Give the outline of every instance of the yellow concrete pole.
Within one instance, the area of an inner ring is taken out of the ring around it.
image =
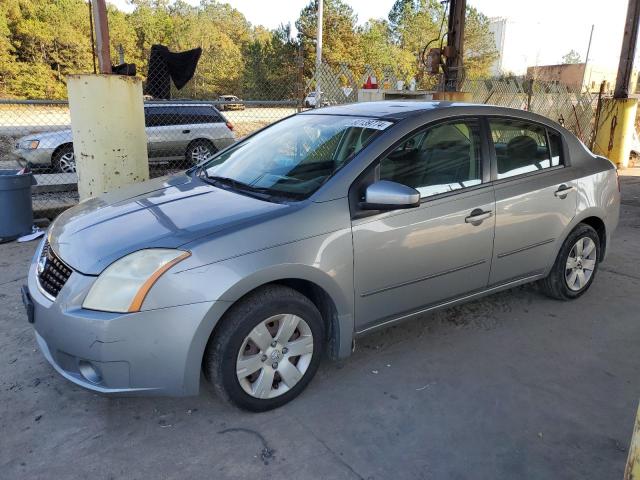
[[[640,404],[639,406],[636,417],[630,446],[624,476],[624,480],[640,480]]]
[[[610,159],[620,168],[624,168],[628,167],[633,134],[637,109],[637,99],[627,98],[618,99],[603,99],[593,150],[595,154],[604,156]]]
[[[149,179],[149,174],[142,88],[142,82],[139,78],[115,75],[72,75],[67,77],[67,83],[73,142],[78,178],[78,190],[81,201],[110,191],[130,183],[140,182]]]

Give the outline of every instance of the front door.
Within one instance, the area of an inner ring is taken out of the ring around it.
[[[488,120],[494,148],[494,169],[496,200],[496,228],[493,260],[490,284],[497,285],[543,273],[553,262],[564,232],[576,213],[577,199],[575,175],[566,165],[563,143],[560,134],[542,125],[513,119],[497,119]]]
[[[356,314],[356,330],[362,331],[434,304],[485,288],[489,279],[494,233],[494,194],[492,185],[488,184],[488,163],[482,143],[479,126],[475,120],[458,120],[427,127],[401,143],[375,166],[374,179],[390,180],[416,188],[422,195],[421,205],[415,209],[380,212],[352,220]]]

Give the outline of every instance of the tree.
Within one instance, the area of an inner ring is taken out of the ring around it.
[[[344,63],[355,69],[361,68],[363,64],[359,54],[360,48],[359,38],[356,32],[357,17],[354,13],[352,8],[341,0],[324,0],[323,18],[323,61],[334,67]],[[316,55],[315,52],[317,24],[317,2],[313,0],[303,8],[296,23],[298,31],[298,41],[302,44],[305,66],[305,73],[310,76],[314,69]]]
[[[362,62],[366,65],[369,65],[376,72],[383,77],[386,70],[390,70],[395,76],[406,80],[415,73],[415,65],[414,56],[409,52],[399,47],[392,39],[392,32],[389,21],[381,20],[371,19],[363,27],[359,28],[358,32],[360,40]]]
[[[434,48],[440,46],[448,25],[447,13],[438,0],[396,0],[389,14],[390,27],[392,31],[392,39],[404,50],[409,52],[414,56],[416,64],[416,73],[422,71],[421,55],[427,44]],[[489,19],[473,7],[467,5],[465,29],[463,59],[464,71],[466,76],[472,78],[487,76],[491,65],[498,55],[491,32],[489,30]]]
[[[562,57],[562,64],[578,64],[583,62],[579,53],[573,49],[572,49]]]

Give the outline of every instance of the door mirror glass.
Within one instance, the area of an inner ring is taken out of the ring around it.
[[[418,207],[420,204],[420,194],[416,189],[396,182],[384,180],[380,180],[368,186],[365,192],[365,197],[361,207],[367,210],[392,210]]]

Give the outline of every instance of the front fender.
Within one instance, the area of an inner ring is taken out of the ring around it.
[[[337,313],[339,337],[339,356],[347,355],[350,351],[354,328],[353,321],[354,298],[353,279],[353,256],[350,227],[336,231],[209,264],[174,272],[169,271],[159,279],[149,293],[143,304],[143,310],[162,308],[173,305],[211,301],[223,306],[222,310],[216,310],[214,319],[208,318],[205,330],[199,330],[198,335],[203,337],[202,350],[215,326],[228,307],[248,293],[263,285],[287,279],[305,280],[319,286],[332,299]]]

